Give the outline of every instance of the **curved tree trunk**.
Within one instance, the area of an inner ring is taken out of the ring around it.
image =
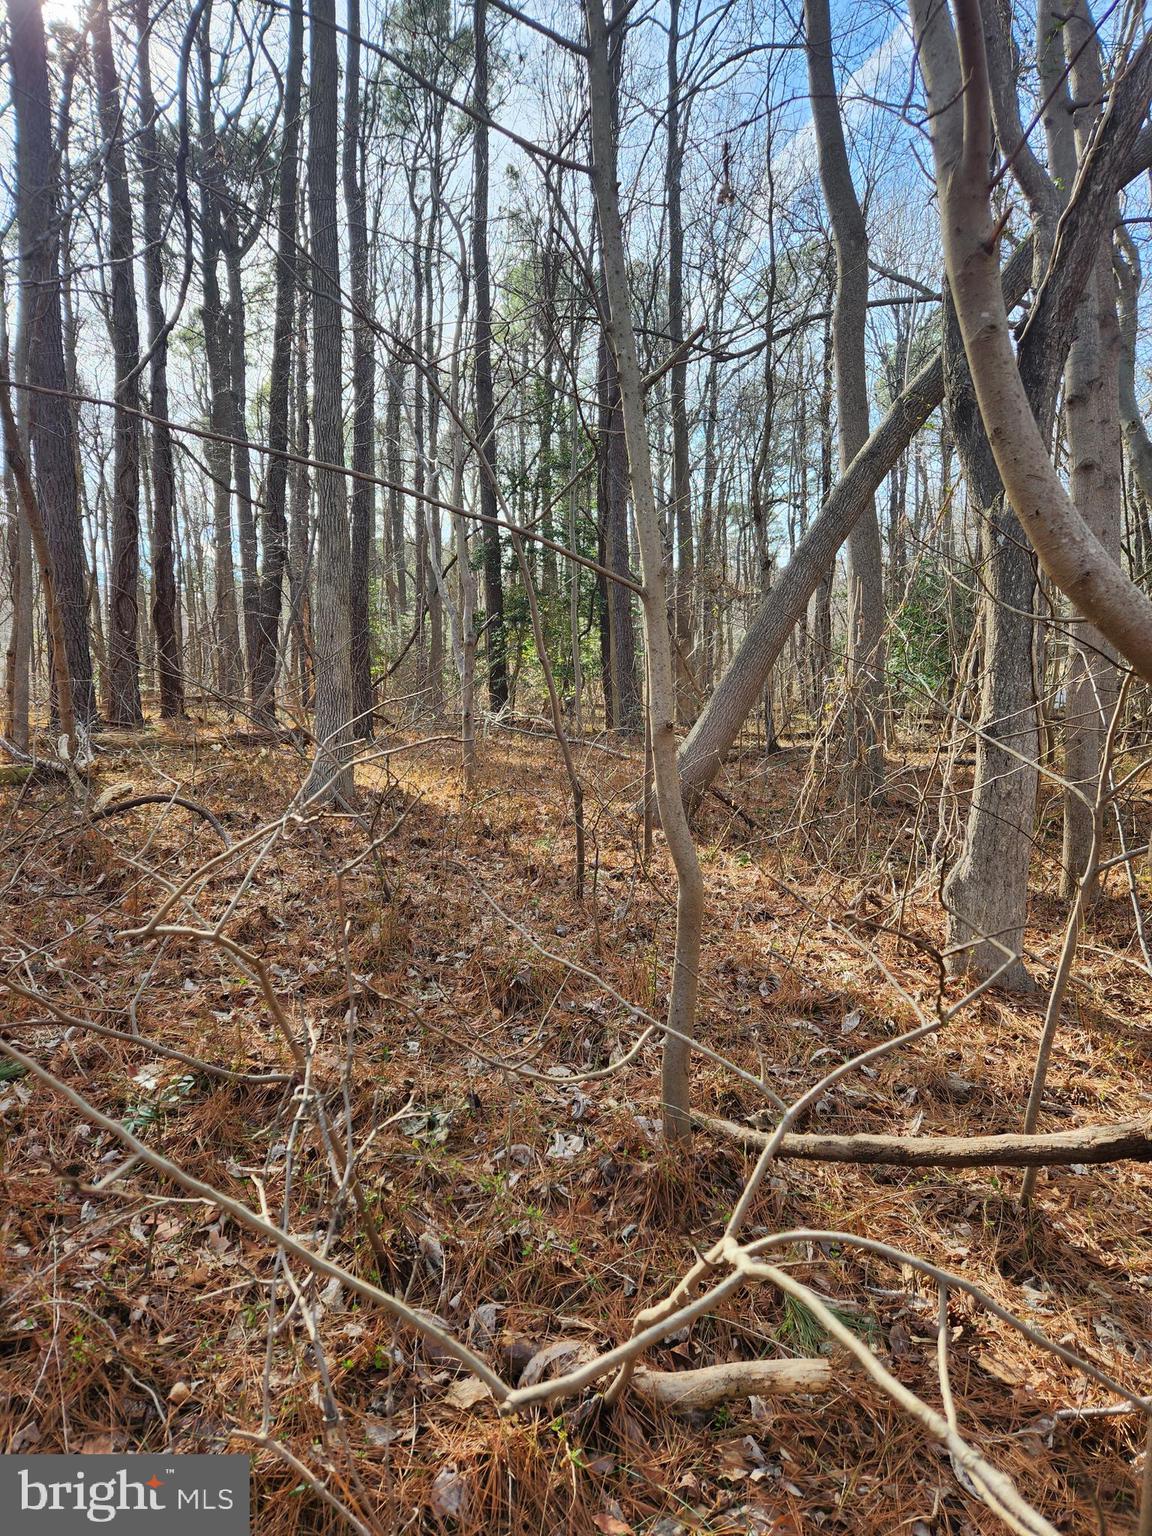
[[[740,645],[680,751],[679,762],[684,789],[691,803],[697,802],[713,782],[746,719],[759,698],[768,675],[858,517],[871,505],[877,488],[944,397],[943,359],[938,352],[914,377],[833,488],[770,593],[758,609]],[[1004,299],[1012,305],[1026,292],[1031,266],[1030,246],[1020,246],[1003,271]]]
[[[1052,465],[1025,382],[1043,376],[1047,359],[1060,351],[1065,321],[1095,268],[1101,232],[1116,192],[1116,167],[1128,162],[1152,94],[1152,41],[1143,41],[1113,92],[1111,117],[1093,144],[1091,163],[1082,168],[1060,228],[1056,249],[1028,325],[1039,341],[1029,347],[1027,331],[1014,352],[996,269],[997,231],[989,204],[990,112],[983,34],[978,0],[956,0],[960,56],[947,11],[927,0],[911,0],[928,94],[946,264],[980,409],[1006,490],[1019,519],[1052,580],[1146,680],[1152,681],[1152,601],[1134,585],[1080,515]]]

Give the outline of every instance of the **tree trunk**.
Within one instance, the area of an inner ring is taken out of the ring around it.
[[[637,355],[618,195],[615,88],[602,0],[587,0],[589,94],[594,188],[600,229],[609,344],[615,357],[633,504],[644,577],[643,607],[647,647],[648,711],[658,809],[677,877],[677,930],[662,1072],[662,1094],[665,1134],[670,1141],[683,1142],[690,1136],[690,1043],[694,1032],[704,906],[703,880],[681,795],[676,759],[674,670],[668,620],[665,554],[654,491],[641,372]]]
[[[1142,275],[1137,248],[1124,226],[1117,229],[1117,247],[1115,259],[1119,298],[1120,345],[1119,398],[1121,421],[1134,478],[1146,504],[1152,508],[1152,443],[1144,423],[1137,396],[1135,367],[1138,335],[1138,306]]]
[[[228,291],[228,305],[224,326],[228,355],[228,393],[229,434],[234,440],[231,451],[236,497],[237,525],[241,572],[241,598],[244,641],[250,699],[255,702],[254,666],[258,643],[260,596],[256,523],[252,489],[251,456],[247,434],[247,382],[246,312],[242,272],[243,248],[234,204],[228,208],[222,222],[223,248]]]
[[[161,169],[156,127],[158,112],[151,81],[149,34],[151,25],[149,0],[136,0],[138,92],[140,117],[141,195],[146,309],[148,317],[150,408],[155,419],[151,427],[152,512],[153,626],[155,632],[160,714],[163,719],[182,718],[185,707],[178,591],[175,564],[175,493],[172,437],[168,426],[167,327],[163,296],[163,218],[160,183]]]
[[[64,395],[67,385],[64,361],[59,260],[59,190],[52,146],[51,106],[45,37],[39,0],[8,0],[10,64],[16,122],[16,201],[20,253],[19,274],[26,321],[28,385],[59,393],[33,395],[27,415],[38,505],[43,508],[46,544],[51,562],[64,641],[73,712],[79,727],[91,725],[96,714],[87,618],[87,597],[72,414]]]
[[[30,695],[34,602],[33,556],[30,527],[20,508],[19,492],[9,463],[5,463],[3,481],[8,523],[6,550],[12,613],[6,653],[4,734],[21,750],[27,749],[30,738]],[[26,295],[22,296],[14,365],[9,342],[4,274],[0,270],[0,370],[5,378],[14,375],[19,382],[27,375],[23,342]],[[27,460],[27,414],[30,396],[23,392],[15,408],[22,449]]]
[[[853,184],[834,76],[828,0],[805,0],[804,10],[809,81],[821,182],[833,229],[837,276],[833,326],[840,469],[846,471],[870,437],[865,331],[869,280],[866,224]],[[882,553],[874,501],[857,515],[848,537],[848,683],[852,699],[853,761],[865,796],[877,791],[883,778],[884,623]]]
[[[219,201],[216,190],[216,138],[212,115],[211,0],[201,18],[198,41],[200,65],[199,125],[201,168],[200,194],[202,314],[209,383],[210,428],[217,438],[205,445],[205,459],[212,484],[214,552],[216,680],[219,693],[225,701],[234,701],[243,690],[243,672],[232,547],[231,498],[231,452],[225,440],[233,426],[230,405],[231,372],[226,321],[219,285],[218,266],[220,252]]]
[[[473,127],[473,202],[472,255],[475,296],[475,342],[474,361],[477,441],[480,454],[480,511],[485,518],[496,517],[496,454],[495,409],[491,353],[492,333],[492,310],[488,240],[489,172],[488,87],[487,0],[473,0],[473,24],[475,55],[473,103],[477,115]],[[500,531],[493,521],[482,524],[484,591],[489,704],[493,712],[506,708],[509,698]]]
[[[254,711],[260,718],[275,719],[275,684],[284,580],[288,559],[287,493],[289,466],[283,455],[289,442],[292,347],[298,280],[297,243],[303,59],[303,0],[290,0],[288,52],[284,89],[283,128],[277,177],[277,242],[276,287],[268,408],[268,441],[271,452],[263,487],[262,556],[258,621],[255,638],[255,655],[251,668]]]
[[[999,971],[1002,987],[1027,992],[1032,984],[1022,959],[1028,895],[1028,873],[1033,842],[1039,742],[1032,682],[1033,607],[1035,582],[1032,558],[1016,518],[1005,501],[1000,478],[980,417],[952,304],[946,303],[944,352],[949,420],[972,496],[981,514],[981,604],[982,670],[974,780],[962,854],[946,880],[943,894],[948,913],[949,970],[979,980]]]
[[[131,200],[123,138],[123,117],[106,0],[102,0],[93,10],[93,46],[98,109],[108,196],[108,248],[111,313],[110,322],[116,380],[112,509],[112,559],[108,579],[109,595],[107,713],[110,724],[126,729],[142,725],[138,662],[140,417],[136,378],[139,361],[139,335],[133,267],[134,239]]]
[[[351,662],[354,735],[365,740],[373,735],[371,668],[370,597],[375,506],[375,489],[371,479],[375,465],[374,426],[375,354],[371,317],[367,215],[360,141],[361,44],[359,0],[348,0],[346,72],[342,159],[343,188],[348,227],[353,358],[352,468],[361,476],[353,481],[351,495]]]
[[[390,531],[390,550],[397,607],[397,618],[401,620],[408,610],[408,594],[404,506],[400,486],[403,481],[401,446],[401,430],[403,399],[403,370],[393,361],[387,372],[387,408],[385,432],[387,459],[387,476],[390,481],[388,512]]]
[[[310,63],[308,185],[311,244],[313,344],[312,409],[317,459],[325,463],[343,467],[342,344],[339,243],[337,223],[338,65],[334,0],[313,0],[310,12]],[[349,762],[352,727],[351,635],[351,559],[344,475],[334,469],[315,471],[317,500],[316,599],[313,621],[316,755],[304,791],[305,797],[316,796],[320,803],[351,802],[355,798],[354,774]]]
[[[1113,87],[1109,113],[1093,145],[1093,175],[1079,179],[1061,222],[1056,251],[1018,347],[1014,350],[996,270],[998,228],[990,208],[987,166],[991,152],[988,78],[980,11],[972,0],[955,0],[959,24],[959,53],[947,11],[927,0],[912,0],[923,71],[931,100],[930,114],[947,270],[981,412],[1005,487],[1018,517],[1053,582],[1147,681],[1152,681],[1152,602],[1132,581],[1081,517],[1055,470],[1038,423],[1030,390],[1062,353],[1073,300],[1087,288],[1124,166],[1130,161],[1152,92],[1152,42],[1144,39]]]
[[[685,126],[681,122],[679,59],[680,0],[669,0],[667,72],[668,105],[666,130],[665,195],[668,223],[668,346],[675,358],[669,374],[669,404],[672,438],[672,477],[669,522],[677,553],[673,605],[676,640],[677,716],[682,723],[690,722],[697,712],[690,674],[694,642],[693,612],[695,568],[687,403],[687,361],[682,352],[685,325],[683,282],[684,246],[681,185]]]
[[[628,519],[628,463],[617,369],[606,336],[601,341],[599,365],[598,501],[602,518],[605,566],[615,574],[630,575]],[[630,592],[620,584],[608,580],[604,596],[607,625],[606,725],[630,736],[641,730],[643,706]]]
[[[1070,462],[1072,500],[1086,523],[1115,561],[1120,559],[1121,491],[1119,392],[1120,339],[1116,316],[1111,233],[1119,215],[1115,207],[1101,243],[1093,277],[1081,304],[1065,374],[1065,413]],[[1062,871],[1063,895],[1074,898],[1086,867],[1093,838],[1093,810],[1103,745],[1119,687],[1114,651],[1093,627],[1077,626],[1070,645],[1065,700],[1065,778]],[[1077,0],[1062,30],[1072,97],[1078,108],[1071,122],[1080,159],[1086,154],[1105,91],[1096,31],[1084,0]]]
[[[290,621],[298,706],[303,714],[311,710],[313,698],[312,606],[311,602],[312,558],[310,514],[311,486],[309,468],[303,463],[296,463],[292,471],[289,543]],[[295,433],[293,445],[294,453],[302,458],[308,457],[310,442],[310,420],[308,326],[309,288],[301,283],[297,341],[294,393]]]

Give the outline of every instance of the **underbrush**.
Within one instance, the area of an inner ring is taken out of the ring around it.
[[[464,803],[451,749],[429,746],[359,775],[373,836],[348,817],[293,823],[214,869],[170,922],[221,928],[256,960],[309,1054],[309,1085],[335,1134],[356,1146],[361,1206],[339,1194],[340,1171],[293,1083],[224,1079],[83,1022],[156,1041],[238,1075],[294,1074],[253,965],[201,941],[139,932],[171,888],[222,851],[209,825],[154,805],[90,826],[50,787],[3,791],[5,975],[34,995],[4,995],[5,1034],[96,1106],[180,1166],[437,1319],[513,1381],[549,1347],[598,1350],[626,1340],[638,1310],[663,1296],[719,1234],[753,1164],[741,1149],[698,1133],[689,1157],[668,1155],[658,1135],[658,1044],[606,1077],[644,1027],[627,1005],[659,1011],[671,958],[674,890],[660,849],[645,868],[634,824],[640,759],[581,750],[592,801],[588,896],[577,905],[563,782],[547,742],[486,739],[475,796]],[[444,1352],[162,1179],[33,1078],[0,1073],[0,1409],[5,1451],[252,1450],[260,1536],[347,1529],[318,1486],[386,1532],[728,1532],[963,1533],[1002,1528],[961,1486],[948,1459],[840,1354],[831,1393],[737,1400],[695,1417],[671,1416],[631,1392],[612,1409],[592,1395],[504,1418]],[[699,1037],[790,1101],[838,1060],[897,1033],[940,992],[941,917],[899,794],[844,838],[831,797],[819,807],[821,836],[782,837],[805,777],[802,754],[783,754],[700,827],[709,901]],[[1018,1173],[778,1163],[750,1218],[752,1234],[806,1227],[871,1235],[966,1276],[1002,1305],[1140,1391],[1152,1390],[1152,1206],[1140,1167],[1065,1168],[1042,1173],[1032,1213],[1017,1209]],[[1134,1417],[1055,1417],[1111,1399],[962,1295],[949,1296],[951,1376],[961,1427],[1053,1523],[1066,1530],[1134,1531],[1143,1426]],[[807,1129],[946,1135],[1019,1129],[1043,1004],[988,993],[943,1032],[846,1078],[812,1110]],[[1147,976],[1120,956],[1131,938],[1119,884],[1093,911],[1045,1095],[1046,1129],[1150,1116]],[[782,1259],[909,1388],[937,1402],[937,1293],[914,1273],[832,1241],[795,1244]],[[122,740],[108,775],[201,800],[237,840],[288,806],[302,768],[289,746],[240,749],[195,731]],[[662,1370],[830,1352],[816,1318],[767,1286],[749,1286],[649,1353]],[[692,1094],[701,1111],[747,1121],[767,1108],[746,1082],[697,1057]],[[1055,965],[1064,914],[1040,870],[1028,949],[1042,985]],[[899,776],[913,790],[931,770],[910,751]]]

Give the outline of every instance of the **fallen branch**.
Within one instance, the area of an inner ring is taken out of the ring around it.
[[[113,803],[94,813],[89,817],[89,825],[149,804],[161,804],[165,806],[179,806],[199,816],[209,824],[227,848],[231,848],[232,842],[230,835],[215,815],[204,806],[192,800],[166,793],[149,793]]]
[[[1098,1126],[1041,1135],[1010,1134],[964,1137],[863,1134],[840,1135],[787,1133],[783,1138],[776,1153],[779,1158],[906,1167],[1036,1167],[1125,1161],[1152,1162],[1152,1119],[1125,1122],[1115,1126]],[[692,1119],[700,1127],[757,1152],[769,1144],[771,1133],[694,1111]]]
[[[642,1396],[672,1410],[683,1412],[702,1411],[732,1400],[751,1396],[774,1397],[827,1391],[833,1384],[833,1368],[830,1360],[821,1358],[743,1361],[679,1371],[663,1371],[638,1366],[632,1378],[631,1387]]]

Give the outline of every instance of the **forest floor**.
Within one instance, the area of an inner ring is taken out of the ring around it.
[[[564,1076],[607,1066],[643,1027],[618,999],[660,1012],[672,949],[674,890],[660,840],[647,868],[637,816],[641,758],[617,744],[576,753],[588,797],[588,890],[577,903],[569,810],[555,745],[528,734],[494,731],[481,741],[479,782],[466,802],[451,742],[419,743],[358,771],[367,823],[336,815],[288,825],[267,849],[252,844],[210,871],[195,912],[261,957],[283,1009],[313,1040],[313,1081],[354,1124],[362,1185],[388,1261],[381,1274],[354,1211],[331,1241],[332,1257],[441,1318],[513,1379],[549,1345],[559,1365],[627,1338],[637,1310],[662,1296],[719,1233],[753,1161],[735,1146],[698,1132],[689,1157],[666,1155],[658,1134],[658,1044],[616,1075],[577,1084]],[[0,1093],[0,1448],[6,1451],[251,1450],[230,1432],[266,1430],[381,1532],[797,1533],[933,1536],[1003,1529],[959,1484],[947,1457],[844,1357],[825,1395],[736,1401],[696,1418],[666,1414],[633,1393],[608,1415],[576,1401],[505,1419],[446,1356],[355,1297],[295,1274],[314,1303],[315,1348],[297,1310],[268,1327],[272,1247],[138,1165],[97,1192],[125,1153],[44,1085],[4,1069]],[[790,1100],[839,1060],[908,1027],[937,1004],[942,927],[929,850],[954,821],[930,753],[905,754],[884,807],[859,814],[798,746],[734,776],[699,828],[708,899],[699,1033]],[[174,884],[222,851],[208,822],[156,803],[93,823],[58,786],[0,789],[3,972],[71,1016],[139,1034],[241,1072],[292,1070],[266,1001],[240,960],[188,938],[134,936]],[[1042,1171],[1031,1217],[1018,1212],[1019,1174],[781,1162],[751,1216],[752,1232],[808,1227],[868,1234],[967,1276],[1003,1305],[1142,1392],[1152,1391],[1152,1181],[1135,1164]],[[252,1207],[290,1208],[290,1230],[307,1242],[325,1234],[335,1186],[317,1137],[293,1135],[294,1101],[280,1084],[221,1081],[129,1042],[70,1027],[42,1004],[6,993],[0,1006],[6,1033],[94,1104],[190,1171]],[[966,1298],[951,1296],[951,1374],[961,1428],[1062,1531],[1135,1532],[1144,1427],[1133,1417],[1054,1418],[1055,1411],[1114,1400]],[[1036,999],[985,992],[944,1031],[845,1079],[810,1117],[807,1129],[952,1134],[1018,1130],[1065,914],[1041,863],[1028,938]],[[1052,1130],[1152,1116],[1152,1013],[1125,885],[1117,878],[1093,910],[1056,1047],[1041,1127]],[[96,791],[179,793],[211,809],[235,840],[285,811],[305,769],[290,743],[240,743],[220,722],[102,738]],[[899,1379],[937,1405],[936,1290],[912,1271],[830,1241],[794,1247],[785,1262],[834,1306]],[[659,1368],[816,1354],[827,1348],[813,1316],[765,1285],[745,1290],[650,1355]],[[349,1528],[272,1449],[254,1453],[255,1531],[268,1536]],[[739,1078],[697,1056],[694,1105],[736,1121],[765,1108]],[[496,1062],[530,1063],[551,1082],[519,1077]]]

